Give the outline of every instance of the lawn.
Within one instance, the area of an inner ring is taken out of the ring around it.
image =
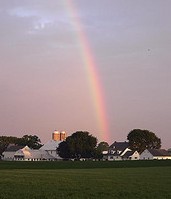
[[[40,162],[40,161],[36,162],[30,161],[31,162],[24,161],[22,162],[18,161],[14,162],[8,161],[10,162],[4,161],[0,161],[0,170],[5,169],[51,169],[83,169],[102,168],[124,168],[151,167],[171,167],[171,160],[159,160],[161,161],[153,160],[155,161],[151,160],[148,161],[144,160],[138,161],[100,161],[88,161],[84,162],[78,161],[75,162],[71,161],[58,161],[54,162],[44,161]]]
[[[6,163],[8,165],[6,169],[1,166],[6,164],[0,164],[0,199],[64,199],[81,199],[79,198],[88,199],[126,199],[171,199],[171,194],[170,190],[171,182],[171,166],[167,166],[141,167],[103,168],[88,167],[90,168],[69,168],[65,167],[65,169],[60,168],[52,169],[50,167],[41,169],[36,167],[36,169],[31,168],[10,169],[8,168],[9,164],[15,165],[15,163]],[[78,163],[71,163],[72,167],[75,165],[81,165]],[[91,163],[80,163],[86,165]],[[48,164],[53,166],[53,162]],[[34,165],[32,162],[30,165]]]

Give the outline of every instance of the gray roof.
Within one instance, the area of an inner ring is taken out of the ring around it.
[[[125,158],[127,158],[133,155],[135,151],[128,151],[122,156]]]
[[[56,150],[57,149],[59,145],[62,141],[59,141],[51,140],[49,141],[43,145],[43,146],[39,149],[48,151],[51,150]]]
[[[14,152],[19,150],[20,149],[24,148],[24,146],[15,145],[13,144],[9,144],[5,151],[6,152]]]
[[[121,151],[126,150],[124,149],[129,148],[129,143],[127,142],[117,142],[115,141],[109,148],[109,149],[113,149]]]
[[[170,156],[170,155],[167,150],[163,149],[148,149],[149,152],[154,156]]]

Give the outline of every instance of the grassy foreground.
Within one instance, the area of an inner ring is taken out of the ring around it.
[[[135,199],[170,199],[171,197],[170,187],[171,183],[171,166],[165,165],[164,167],[162,162],[156,162],[162,166],[157,165],[151,166],[136,167],[108,168],[101,168],[89,167],[85,169],[82,163],[71,163],[67,162],[69,166],[71,164],[71,168],[66,167],[63,169],[53,168],[54,164],[54,162],[49,163],[47,168],[40,168],[36,167],[36,169],[31,168],[10,169],[9,166],[17,164],[13,162],[0,163],[0,199],[65,199],[102,199]],[[89,163],[84,162],[84,166]],[[75,164],[77,168],[72,168]],[[61,164],[67,164],[61,162],[58,166]],[[31,162],[32,167],[35,165]],[[7,164],[6,168],[2,168]],[[152,164],[149,161],[148,164]],[[51,164],[52,168],[49,168]]]

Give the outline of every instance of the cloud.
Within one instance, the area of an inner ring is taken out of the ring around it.
[[[42,30],[48,27],[53,25],[55,22],[55,17],[54,17],[48,13],[44,13],[42,10],[38,10],[22,7],[15,7],[15,8],[8,10],[8,14],[13,17],[21,18],[26,19],[30,19],[32,21],[32,25],[28,31],[28,33],[36,33],[34,32]]]

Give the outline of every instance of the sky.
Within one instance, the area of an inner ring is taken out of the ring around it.
[[[165,0],[95,0],[91,1],[83,0],[0,0],[0,128],[0,135],[14,136],[21,137],[26,134],[38,135],[43,143],[51,139],[51,135],[54,130],[66,131],[69,136],[76,131],[88,131],[100,141],[106,141],[110,144],[115,141],[125,141],[129,132],[137,128],[150,130],[160,137],[162,142],[162,148],[171,148],[171,59],[170,55],[171,49],[171,0]]]

